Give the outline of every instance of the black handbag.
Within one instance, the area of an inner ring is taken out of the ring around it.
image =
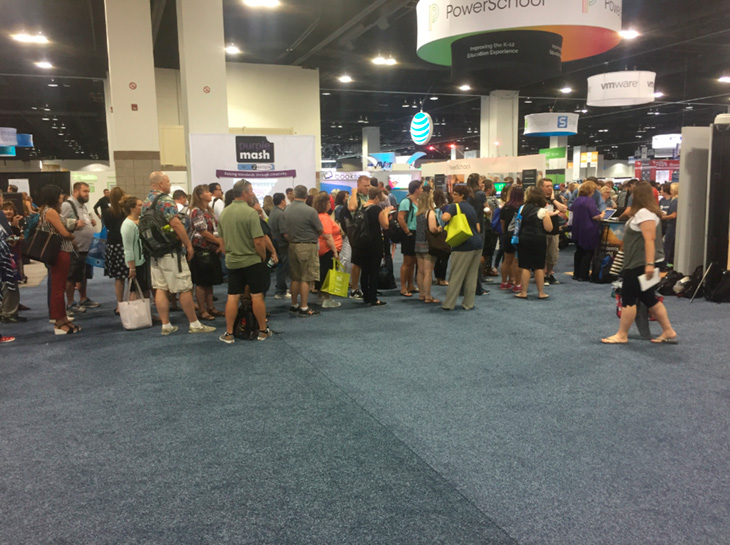
[[[451,246],[446,243],[447,232],[443,230],[437,233],[433,233],[428,227],[428,223],[427,221],[426,232],[426,237],[429,248],[428,254],[437,257],[448,257],[451,252]]]
[[[219,259],[217,253],[213,251],[197,247],[194,250],[194,257],[197,262],[201,267],[208,268],[212,266]]]
[[[45,231],[36,228],[31,237],[25,240],[23,245],[22,254],[29,258],[43,263],[49,265],[53,265],[57,259],[62,243],[62,239],[59,235]]]

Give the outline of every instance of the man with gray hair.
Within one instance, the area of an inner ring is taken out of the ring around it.
[[[225,310],[226,320],[226,332],[218,338],[229,345],[236,341],[233,334],[240,299],[248,287],[251,299],[253,312],[259,325],[258,340],[263,341],[273,335],[267,324],[264,294],[269,284],[269,272],[264,262],[266,258],[266,240],[257,211],[251,206],[256,199],[249,181],[242,179],[235,183],[232,189],[234,201],[220,213],[219,234],[223,238],[226,252],[226,265],[228,269],[228,297]]]
[[[151,190],[143,204],[142,215],[152,208],[158,212],[177,237],[179,243],[176,249],[161,257],[150,257],[150,270],[152,287],[156,290],[155,301],[162,323],[161,335],[165,336],[173,333],[179,329],[170,323],[169,314],[169,294],[179,294],[180,305],[190,323],[189,333],[202,333],[213,332],[215,328],[201,324],[196,315],[192,292],[193,286],[188,262],[194,257],[193,247],[184,227],[178,216],[178,210],[175,202],[169,195],[171,185],[169,177],[163,172],[155,171],[150,174]]]
[[[318,239],[323,232],[323,226],[316,211],[305,203],[308,193],[307,188],[303,185],[297,185],[294,189],[294,199],[290,206],[285,209],[284,218],[287,231],[285,235],[289,243],[289,267],[291,282],[291,303],[290,312],[295,313],[301,317],[311,317],[321,313],[308,307],[308,297],[311,283],[319,280],[320,276]]]

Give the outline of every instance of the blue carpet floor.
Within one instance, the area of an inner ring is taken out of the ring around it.
[[[78,336],[54,337],[46,318],[44,287],[23,289],[29,324],[1,326],[19,340],[0,349],[0,543],[26,544],[217,544],[222,543],[331,544],[725,544],[730,542],[730,348],[730,306],[673,299],[666,303],[682,344],[660,347],[634,337],[627,346],[603,346],[599,337],[614,333],[618,324],[609,287],[573,282],[567,275],[557,275],[565,283],[547,288],[551,301],[519,300],[497,290],[476,299],[476,310],[448,312],[386,291],[387,307],[369,308],[352,299],[314,319],[289,317],[285,301],[268,300],[274,337],[264,342],[219,343],[216,335],[188,335],[185,327],[171,337],[161,338],[157,329],[125,333],[114,316],[111,283],[100,277],[90,283],[90,295],[105,304],[77,318],[84,331]],[[560,270],[567,270],[572,255],[567,250]],[[182,326],[185,317],[175,313],[172,320]]]

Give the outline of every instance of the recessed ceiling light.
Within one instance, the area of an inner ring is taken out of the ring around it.
[[[639,32],[633,29],[626,29],[628,30],[623,30],[619,32],[619,35],[624,39],[628,40],[632,40],[640,36]]]
[[[237,55],[241,53],[243,53],[242,52],[239,47],[238,47],[234,44],[228,45],[230,46],[225,47],[225,52],[228,54],[233,55]]]
[[[48,121],[51,119],[48,117],[42,117],[41,119],[44,121]]]
[[[281,4],[279,0],[242,0],[245,6],[257,8],[255,7],[273,8],[277,7]]]
[[[322,96],[329,96],[332,94],[329,92],[324,92],[320,94],[322,94]]]
[[[730,83],[730,76],[720,76],[722,77],[718,78],[718,82],[725,83]]]
[[[353,82],[353,78],[346,74],[341,76],[337,79],[342,83],[349,83]]]
[[[567,86],[560,89],[560,92],[564,94],[568,94],[573,92],[573,88]]]
[[[56,81],[52,79],[50,83],[48,83],[48,87],[58,87],[58,84],[54,82]]]
[[[458,89],[462,91],[467,91],[471,90],[471,86],[467,84],[460,85]]]
[[[431,95],[430,100],[435,101],[439,100],[439,97],[436,96],[432,96]]]
[[[46,61],[37,61],[39,62],[35,62],[35,65],[40,68],[45,69],[49,69],[53,68],[53,66],[50,62]]]
[[[17,33],[10,36],[15,40],[23,43],[42,44],[46,44],[50,42],[44,35],[40,34],[36,35],[32,35],[25,33]]]

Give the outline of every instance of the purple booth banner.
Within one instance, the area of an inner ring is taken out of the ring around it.
[[[296,170],[266,171],[246,171],[216,170],[216,178],[229,178],[250,179],[257,178],[262,179],[273,178],[296,177]]]

